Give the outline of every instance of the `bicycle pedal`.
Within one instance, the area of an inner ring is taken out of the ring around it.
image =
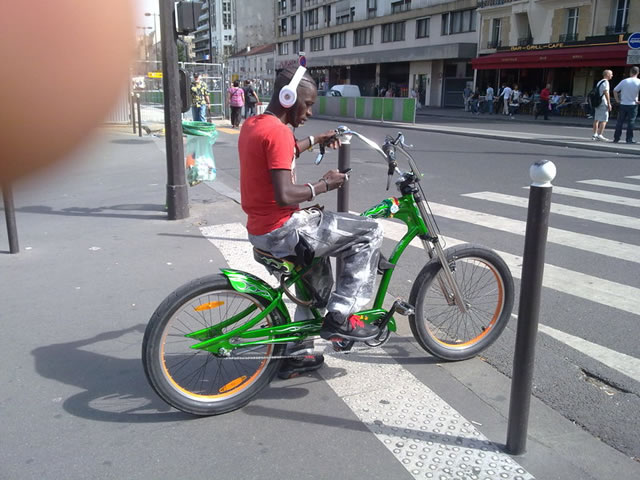
[[[405,316],[415,315],[415,309],[413,305],[409,304],[409,303],[399,299],[398,298],[395,302],[395,311],[399,314]]]
[[[333,350],[337,352],[341,352],[350,351],[353,346],[355,342],[353,341],[343,339],[339,337],[333,337],[329,339],[332,344]]]

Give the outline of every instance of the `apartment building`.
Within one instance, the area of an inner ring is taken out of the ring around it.
[[[272,42],[271,44],[253,47],[249,46],[242,51],[231,56],[228,60],[228,69],[231,81],[240,80],[240,81],[251,80],[260,95],[271,91],[276,76],[275,69],[275,59],[276,45]]]
[[[548,83],[552,85],[553,90],[575,96],[587,95],[605,68],[614,71],[613,85],[623,79],[629,67],[627,63],[627,40],[629,33],[640,31],[640,0],[478,0],[479,27],[478,58],[473,61],[473,66],[477,73],[477,85],[484,89],[488,85],[510,84],[517,83],[522,91],[532,92]]]
[[[466,83],[473,80],[471,61],[476,55],[477,31],[476,0],[276,0],[276,70],[298,62],[298,53],[303,50],[307,59],[307,66],[319,85],[328,87],[338,84],[357,84],[364,95],[374,95],[382,89],[390,88],[399,96],[408,96],[410,89],[417,89],[421,105],[446,106],[461,106],[462,98],[460,94]],[[299,45],[300,9],[303,8],[303,23],[304,45]]]

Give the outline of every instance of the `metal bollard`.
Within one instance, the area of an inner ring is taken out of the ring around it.
[[[141,137],[142,135],[141,113],[141,107],[140,94],[136,94],[137,105],[138,125],[138,136]]]
[[[132,121],[133,131],[134,135],[136,133],[136,129],[135,100],[135,94],[131,92],[131,117]]]
[[[13,198],[12,190],[10,185],[6,184],[2,186],[2,191],[4,206],[7,229],[10,251],[11,254],[19,253],[19,248],[15,214],[15,208]]]
[[[342,138],[338,154],[338,168],[340,171],[344,171],[350,167],[351,143],[350,145],[351,135],[344,135]],[[349,183],[347,180],[340,189],[337,190],[337,212],[349,212]],[[342,260],[337,257],[336,264],[336,272],[340,272],[342,268]],[[347,127],[340,126],[339,128],[347,129]]]
[[[518,455],[525,452],[533,377],[536,337],[538,329],[541,291],[552,189],[551,181],[556,177],[556,166],[548,160],[541,160],[530,167],[531,184],[530,191],[522,270],[520,297],[509,412],[506,449],[509,454]]]

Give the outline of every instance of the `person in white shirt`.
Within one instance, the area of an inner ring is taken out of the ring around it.
[[[488,86],[486,90],[486,94],[485,98],[488,108],[488,110],[489,114],[493,114],[494,89],[490,86]]]
[[[603,141],[608,142],[609,140],[603,136],[604,130],[608,121],[612,107],[610,95],[610,86],[609,82],[613,75],[612,70],[603,70],[603,78],[597,83],[598,92],[601,98],[601,102],[599,106],[594,109],[594,116],[592,140],[597,141]]]
[[[505,86],[505,87],[502,94],[503,100],[503,114],[505,115],[509,115],[509,101],[512,93],[512,89],[508,86]]]
[[[627,126],[626,141],[627,144],[636,144],[637,142],[633,140],[633,131],[638,109],[638,96],[640,92],[640,79],[637,78],[640,70],[637,66],[633,66],[630,71],[629,77],[618,84],[614,89],[614,96],[616,101],[620,103],[613,143],[617,143],[620,140],[624,123],[626,121],[628,122]]]

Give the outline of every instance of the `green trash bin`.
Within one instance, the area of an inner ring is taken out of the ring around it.
[[[185,148],[186,166],[186,178],[190,186],[193,186],[204,181],[213,181],[216,177],[216,170],[215,161],[212,148],[218,136],[218,133],[214,124],[196,121],[183,121],[182,124],[183,133],[187,135],[187,140]]]

